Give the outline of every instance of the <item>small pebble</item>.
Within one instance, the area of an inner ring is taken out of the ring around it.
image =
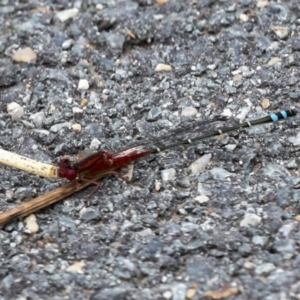
[[[286,166],[287,168],[292,169],[297,169],[298,166],[296,160],[294,159],[290,161],[289,161]]]
[[[37,56],[35,52],[29,47],[25,47],[18,50],[12,55],[12,59],[15,61],[20,62],[26,62],[24,63],[30,62],[34,60],[36,60]]]
[[[80,103],[81,106],[83,107],[87,106],[88,102],[88,99],[87,98],[83,98]]]
[[[171,299],[173,295],[171,291],[167,291],[163,293],[163,297],[168,300],[169,299]]]
[[[7,190],[5,193],[5,197],[10,200],[12,200],[14,196],[14,192],[11,190]]]
[[[19,122],[21,118],[24,114],[24,110],[23,107],[19,105],[19,104],[15,102],[12,102],[7,105],[7,111],[10,116],[11,116],[12,120]]]
[[[210,70],[214,70],[217,66],[214,64],[209,64],[211,65],[207,65],[207,68]]]
[[[62,48],[65,50],[69,49],[72,45],[73,45],[74,41],[73,39],[67,39],[69,40],[65,40],[62,45]]]
[[[198,111],[197,110],[196,108],[192,107],[187,107],[183,109],[182,112],[182,116],[186,116],[187,117],[196,115]]]
[[[157,4],[161,5],[164,4],[168,2],[168,0],[156,0]]]
[[[279,232],[284,236],[287,237],[296,229],[297,223],[295,222],[290,222],[288,223],[283,225],[278,231]]]
[[[188,289],[186,293],[186,297],[187,299],[191,299],[194,298],[195,294],[196,295],[197,290],[193,288],[189,288],[191,289]]]
[[[232,151],[238,146],[236,144],[229,144],[225,146],[226,150],[228,151]]]
[[[266,109],[267,108],[270,106],[270,100],[266,98],[263,99],[261,104],[262,108]]]
[[[263,275],[267,275],[271,272],[276,269],[274,265],[275,264],[269,263],[265,263],[260,265],[255,268],[255,274],[260,276]]]
[[[56,14],[56,18],[62,22],[65,22],[70,19],[76,17],[79,12],[80,11],[76,8],[71,8],[73,9],[68,9],[61,11]]]
[[[266,7],[270,5],[270,2],[267,0],[259,0],[256,5],[257,8],[262,8]]]
[[[187,215],[187,211],[183,208],[179,208],[178,211],[179,214],[182,215]]]
[[[90,144],[89,148],[92,150],[98,150],[98,149],[101,144],[101,143],[97,138],[93,138]]]
[[[290,142],[295,146],[299,146],[300,144],[300,132],[298,132],[296,137],[290,137],[288,138],[289,142]]]
[[[161,189],[162,185],[162,183],[160,181],[156,180],[155,183],[155,190],[158,191]]]
[[[81,132],[82,129],[81,124],[77,123],[72,125],[72,129],[76,132]]]
[[[227,8],[227,12],[234,12],[236,9],[237,4],[235,3],[233,4]]]
[[[240,17],[240,21],[245,22],[247,22],[249,20],[249,16],[245,14],[240,14],[239,19]]]
[[[85,79],[80,79],[78,85],[78,90],[88,90],[89,88],[89,84],[87,80]]]
[[[104,5],[102,4],[97,4],[96,6],[96,10],[103,10],[104,9]]]
[[[172,71],[172,67],[170,65],[164,64],[158,64],[155,69],[156,72],[168,71]]]
[[[234,75],[233,80],[234,81],[241,81],[243,78],[244,77],[240,74],[236,74],[238,75]]]
[[[100,218],[100,216],[97,210],[92,207],[84,207],[79,211],[80,219],[86,222],[89,222],[94,221]]]
[[[83,262],[76,262],[74,263],[67,268],[66,271],[72,273],[81,273],[82,275],[83,271],[84,270],[82,270],[85,265],[85,263]]]
[[[72,124],[71,122],[66,122],[62,123],[56,124],[50,127],[50,131],[56,133],[63,129],[64,128],[69,128],[73,125]]]
[[[248,105],[247,107],[243,107],[239,109],[239,114],[235,117],[241,121],[244,121],[251,108]]]
[[[261,217],[255,214],[251,213],[246,213],[242,221],[240,222],[240,226],[242,227],[246,227],[257,226],[261,221]]]
[[[162,112],[161,108],[157,107],[154,107],[150,109],[146,117],[146,120],[149,121],[154,121],[158,119],[158,118],[162,113]]]
[[[171,169],[162,170],[161,173],[162,180],[165,182],[169,181],[173,179],[174,179],[174,178],[176,174],[176,170],[173,168],[169,168]]]
[[[37,233],[39,229],[39,225],[37,224],[35,215],[33,214],[29,215],[29,216],[25,218],[24,223],[25,221],[26,225],[25,227],[29,230],[30,230],[31,233]]]
[[[272,66],[281,61],[281,58],[279,57],[273,57],[268,61],[267,65]]]
[[[240,74],[241,74],[241,70],[239,69],[237,69],[231,72],[233,76],[234,74],[234,76]]]
[[[87,46],[90,44],[88,39],[82,36],[80,36],[76,41],[77,46],[78,45]],[[80,61],[82,62],[86,62],[86,66],[88,66],[88,62],[84,60]]]
[[[83,109],[82,109],[78,107],[74,106],[72,109],[72,111],[74,115],[77,114],[82,114],[83,113]]]
[[[255,268],[255,264],[251,262],[247,261],[244,263],[244,268],[248,269],[252,269]]]
[[[33,122],[36,128],[41,128],[45,119],[45,114],[42,110],[41,112],[38,112],[30,116],[30,118]]]
[[[227,108],[223,110],[222,116],[229,117],[233,116],[232,115],[232,111],[229,109]]]
[[[216,179],[221,180],[227,179],[226,178],[231,176],[235,176],[235,174],[233,173],[231,173],[226,170],[222,168],[218,168],[216,167],[210,170],[211,175]]]
[[[203,195],[195,197],[195,200],[200,203],[202,204],[208,202],[209,201],[209,197],[205,196],[206,195]]]
[[[288,27],[278,26],[274,26],[270,28],[272,29],[272,31],[276,34],[278,38],[283,39],[287,38],[289,33],[289,29]]]
[[[207,154],[205,155],[204,155],[200,158],[194,162],[188,167],[192,172],[193,174],[197,174],[204,171],[210,161],[211,157],[212,157],[211,154]]]

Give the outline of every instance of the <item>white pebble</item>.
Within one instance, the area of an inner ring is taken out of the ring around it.
[[[111,94],[110,93],[110,90],[108,89],[103,89],[102,94],[107,95]]]
[[[232,113],[230,109],[227,108],[223,110],[222,116],[231,117],[232,115]]]
[[[83,272],[83,268],[85,265],[85,263],[81,261],[82,262],[76,262],[71,265],[67,268],[66,269],[67,272],[73,273],[77,273],[82,274]]]
[[[24,222],[26,223],[26,228],[32,232],[30,233],[37,233],[39,229],[39,225],[37,224],[35,215],[33,214],[29,215],[29,216],[25,218]]]
[[[166,291],[163,293],[163,297],[168,300],[169,299],[171,299],[173,295],[171,291]]]
[[[66,50],[67,49],[68,49],[73,45],[74,41],[73,39],[69,39],[65,40],[62,44],[62,48]]]
[[[279,62],[281,62],[281,58],[279,57],[270,57],[272,58],[268,61],[267,65],[272,66]]]
[[[282,233],[283,236],[287,237],[296,229],[297,223],[296,221],[293,221],[283,225],[278,231],[281,233]]]
[[[193,174],[197,174],[204,171],[206,167],[210,161],[212,155],[211,154],[207,154],[205,155],[204,155],[200,158],[194,162],[188,167],[192,172]]]
[[[31,61],[36,59],[37,57],[36,53],[29,47],[24,47],[26,48],[19,49],[12,55],[12,59],[15,61],[20,62],[31,62]]]
[[[89,88],[89,84],[87,80],[85,79],[80,79],[78,85],[78,90],[88,90]]]
[[[261,217],[255,214],[251,213],[246,213],[243,219],[240,223],[240,226],[243,227],[247,227],[254,226],[258,225],[261,221]]]
[[[14,121],[19,121],[24,114],[24,110],[22,106],[15,102],[12,102],[7,105],[7,111],[8,113]]]
[[[201,203],[205,203],[209,201],[209,197],[205,196],[206,195],[203,195],[195,197],[195,200],[200,203],[203,204]]]
[[[270,5],[270,2],[267,0],[260,0],[258,1],[257,2],[256,7],[258,8],[262,8],[266,7]]]
[[[187,116],[185,117],[192,116],[196,115],[198,111],[197,110],[196,108],[192,107],[187,107],[183,109],[182,112],[182,116]]]
[[[61,11],[56,14],[56,18],[60,20],[62,22],[64,22],[72,18],[76,17],[79,12],[80,11],[76,8],[71,8],[73,9],[69,9]]]
[[[299,146],[300,144],[300,132],[298,132],[296,137],[290,137],[288,138],[289,142],[290,142],[295,146]]]
[[[81,132],[82,129],[81,124],[77,123],[72,125],[72,129],[76,132]]]
[[[247,22],[249,20],[249,16],[245,14],[240,14],[239,19],[240,17],[240,21],[245,22]]]
[[[156,180],[155,183],[155,190],[158,191],[161,189],[162,183],[160,181]]]
[[[172,71],[172,67],[170,65],[164,64],[158,64],[155,69],[156,72],[168,71]]]
[[[163,170],[161,171],[161,175],[162,179],[164,182],[172,180],[175,176],[176,174],[176,170],[174,168],[170,168],[170,169]]]
[[[97,150],[101,144],[101,143],[97,138],[93,138],[90,144],[90,147],[88,147],[92,150]]]
[[[210,70],[214,70],[217,66],[214,64],[210,64],[212,65],[207,65],[207,68]]]
[[[241,121],[245,120],[245,119],[251,108],[248,105],[247,107],[243,107],[239,109],[239,114],[235,117]]]
[[[232,75],[237,75],[241,73],[241,71],[242,70],[238,69],[231,72]]]
[[[36,128],[41,128],[43,123],[45,119],[45,113],[42,111],[36,113],[31,115],[30,118],[33,122]]]
[[[102,4],[97,4],[96,6],[96,10],[103,10],[104,9],[104,5]]]
[[[280,26],[274,26],[271,28],[273,32],[277,35],[278,38],[283,39],[287,38],[287,37],[289,33],[289,29],[288,27]]]
[[[74,107],[76,106],[72,107],[72,110],[73,114],[79,114],[83,113],[83,109],[82,109],[78,107]]]
[[[225,146],[226,150],[228,151],[232,151],[238,146],[236,144],[229,144]]]

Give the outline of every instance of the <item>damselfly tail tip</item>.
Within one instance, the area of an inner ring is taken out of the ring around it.
[[[297,115],[297,110],[295,109],[289,109],[288,111],[287,109],[288,116],[291,116],[292,117]]]

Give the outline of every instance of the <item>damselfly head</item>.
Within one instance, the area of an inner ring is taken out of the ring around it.
[[[73,165],[69,157],[67,156],[66,156],[62,158],[59,163],[58,176],[61,178],[65,178],[71,181],[76,179],[78,174],[78,173],[73,166]]]

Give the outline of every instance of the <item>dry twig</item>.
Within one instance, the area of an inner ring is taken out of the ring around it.
[[[112,169],[106,169],[105,171],[99,172],[90,177],[86,178],[91,181],[84,181],[79,182],[73,181],[66,184],[56,189],[22,204],[17,207],[5,212],[0,214],[0,226],[1,226],[16,219],[21,218],[38,211],[51,205],[89,186],[94,184],[92,181],[95,182],[104,177],[111,172],[115,170]]]

